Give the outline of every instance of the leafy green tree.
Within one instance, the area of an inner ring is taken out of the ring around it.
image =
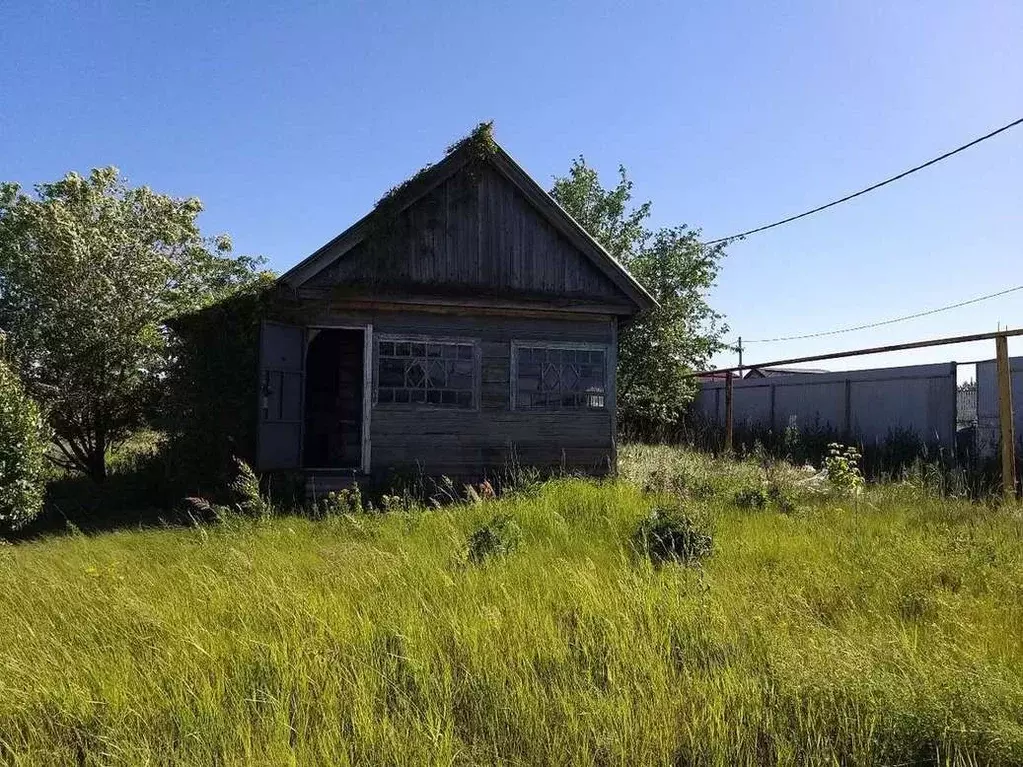
[[[685,374],[704,366],[710,356],[722,346],[720,338],[727,330],[721,315],[711,309],[706,297],[715,280],[724,251],[723,245],[708,247],[699,242],[699,232],[682,225],[651,230],[645,225],[650,214],[650,201],[632,207],[632,184],[622,166],[615,187],[606,190],[601,184],[597,172],[580,157],[574,160],[567,176],[556,178],[550,194],[616,259],[659,301],[659,308],[632,319],[619,333],[618,378],[618,399],[622,428],[637,434],[649,434],[676,422],[695,391],[694,383]]]
[[[168,335],[165,322],[176,315],[201,308],[257,278],[258,259],[232,256],[228,237],[203,238],[196,222],[203,205],[195,198],[179,199],[127,184],[114,167],[93,170],[87,178],[71,172],[57,182],[37,185],[34,194],[25,194],[16,183],[0,183],[0,326],[8,335],[10,353],[30,394],[44,405],[52,431],[56,462],[102,481],[107,477],[107,452],[142,424],[157,395],[168,361]]]
[[[46,446],[43,424],[38,406],[26,393],[18,376],[4,360],[0,359],[0,532],[18,528],[34,518],[42,508],[44,459]]]

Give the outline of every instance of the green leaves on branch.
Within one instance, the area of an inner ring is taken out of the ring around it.
[[[711,309],[706,297],[717,276],[724,253],[723,246],[706,247],[699,240],[699,232],[682,225],[651,230],[646,227],[651,205],[649,201],[632,208],[632,186],[623,167],[619,167],[617,185],[607,190],[600,183],[597,172],[580,157],[574,160],[567,176],[556,178],[551,194],[599,243],[635,277],[660,304],[659,308],[636,317],[622,327],[619,334],[618,373],[618,403],[622,430],[635,436],[647,436],[676,422],[695,391],[694,384],[685,374],[704,366],[709,357],[722,346],[720,338],[727,330],[721,315]]]
[[[43,478],[46,444],[45,433],[39,407],[25,392],[17,374],[0,358],[0,533],[18,528],[31,520],[41,511],[43,499]]]
[[[166,320],[203,307],[258,278],[258,259],[230,256],[231,242],[226,236],[204,239],[196,221],[203,208],[198,198],[179,199],[127,184],[114,167],[93,170],[87,178],[71,172],[57,182],[37,185],[34,194],[25,194],[16,183],[0,183],[0,326],[8,332],[11,355],[30,393],[46,406],[59,463],[101,480],[106,476],[106,452],[142,423],[156,400],[168,360]]]

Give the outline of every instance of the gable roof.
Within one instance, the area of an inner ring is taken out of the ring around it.
[[[538,184],[525,171],[503,148],[491,140],[491,147],[484,160],[515,187],[550,224],[596,266],[630,301],[640,312],[657,307],[657,301],[566,211]],[[371,230],[370,223],[377,211],[373,211],[280,276],[277,282],[291,288],[298,288],[364,241]],[[405,210],[467,165],[473,158],[473,148],[467,140],[455,146],[442,161],[425,169],[393,191],[387,199],[399,212]]]

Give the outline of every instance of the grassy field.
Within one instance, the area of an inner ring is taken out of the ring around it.
[[[662,448],[627,448],[622,480],[600,483],[565,478],[506,498],[432,510],[330,518],[233,519],[213,526],[66,536],[0,548],[0,765],[674,764],[1021,764],[1023,755],[1023,523],[1017,511],[941,499],[911,485],[884,485],[847,498],[803,491],[795,470],[774,477],[795,503],[739,509],[734,494],[762,486],[762,470],[754,464],[722,464]],[[681,505],[714,535],[713,554],[700,566],[653,566],[630,542],[637,525],[655,505]],[[467,563],[464,546],[471,532],[498,514],[511,514],[523,533],[519,549],[481,564]]]

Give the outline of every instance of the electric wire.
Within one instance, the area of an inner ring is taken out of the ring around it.
[[[768,230],[803,218],[851,200],[899,180],[948,158],[1023,123],[1023,116],[993,131],[930,160],[880,182],[838,199],[799,214],[788,217],[778,221],[725,237],[704,242],[703,244],[709,246],[744,238],[750,235]]]
[[[744,340],[742,344],[777,342],[801,340],[836,335],[884,326],[952,310],[1023,290],[1023,284],[994,293],[985,295],[948,305],[903,316],[846,328],[789,336],[750,340]]]

